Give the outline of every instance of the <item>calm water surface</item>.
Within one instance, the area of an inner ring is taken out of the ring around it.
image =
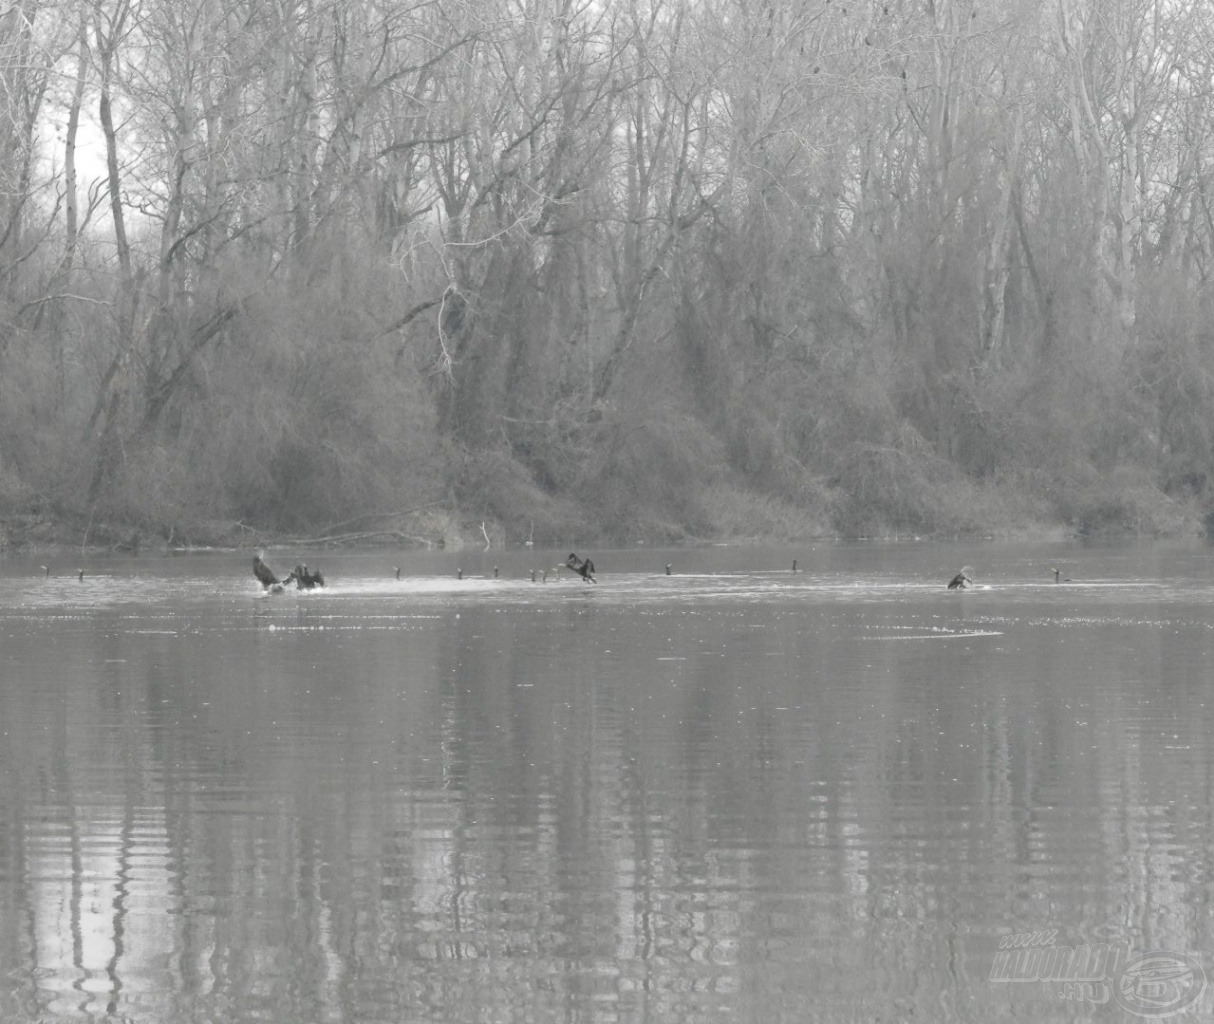
[[[1209,1019],[1214,984],[1214,551],[1204,546],[1107,548],[907,545],[595,552],[600,581],[530,582],[530,567],[558,562],[565,552],[323,555],[326,591],[262,596],[243,554],[62,563],[0,563],[0,1021],[589,1022],[1137,1020],[1162,1007]],[[965,562],[981,586],[959,594],[942,585]],[[269,552],[279,570],[313,553]]]

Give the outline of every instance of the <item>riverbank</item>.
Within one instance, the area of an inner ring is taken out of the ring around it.
[[[339,523],[318,524],[312,529],[284,532],[240,522],[153,523],[106,518],[77,510],[46,507],[0,510],[0,552],[17,555],[73,550],[91,553],[149,553],[204,549],[246,550],[272,546],[321,548],[382,547],[455,550],[532,544],[558,547],[567,543],[685,545],[705,544],[750,545],[826,540],[897,539],[966,540],[1177,539],[1207,536],[1209,525],[1196,502],[1177,502],[1160,493],[1137,490],[1102,494],[1065,520],[1051,516],[1045,503],[1022,494],[1002,494],[995,489],[971,494],[962,514],[942,515],[938,524],[893,519],[887,509],[847,510],[848,529],[839,529],[828,503],[816,502],[804,509],[757,494],[724,493],[692,523],[678,523],[639,508],[625,530],[604,530],[588,509],[584,512],[567,502],[533,517],[516,514],[507,520],[479,518],[433,503],[408,509],[369,514]]]

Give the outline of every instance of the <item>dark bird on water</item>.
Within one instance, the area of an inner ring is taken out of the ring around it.
[[[594,576],[595,569],[594,564],[589,558],[583,559],[579,559],[576,553],[570,553],[565,563],[565,566],[582,576],[587,582],[598,583]]]
[[[311,589],[325,586],[325,579],[319,570],[311,571],[306,564],[297,564],[286,577],[279,579],[259,554],[253,558],[253,573],[264,589],[274,593],[281,593],[285,587],[295,582],[297,589]]]
[[[972,580],[969,574],[974,570],[969,566],[964,566],[947,584],[948,589],[963,589],[972,584]]]
[[[291,573],[282,581],[284,585],[289,584],[293,579],[296,584],[297,589],[312,589],[325,586],[325,581],[319,569],[311,572],[306,564],[295,565]]]
[[[283,588],[283,584],[258,553],[253,559],[253,571],[255,576],[265,589],[280,593]]]

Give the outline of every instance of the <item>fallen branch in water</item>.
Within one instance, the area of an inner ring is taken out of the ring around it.
[[[382,539],[391,539],[397,541],[419,541],[429,548],[437,545],[434,540],[402,532],[398,530],[372,530],[335,535],[325,534],[314,537],[290,538],[289,542],[291,546],[320,545],[337,545],[364,542]]]
[[[345,528],[357,523],[377,519],[387,519],[411,515],[428,508],[441,504],[440,500],[433,500],[408,509],[392,511],[367,513],[329,525],[322,530],[319,536],[324,537],[330,536],[333,531]]]

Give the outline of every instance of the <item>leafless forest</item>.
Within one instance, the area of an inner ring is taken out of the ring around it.
[[[1196,533],[1214,502],[1214,328],[1209,315],[1214,239],[1214,10],[1197,0],[436,0],[12,0],[0,15],[0,504],[10,524],[69,520],[178,541],[261,535],[440,535],[462,521],[507,539],[857,535],[1052,527],[1080,532]]]

